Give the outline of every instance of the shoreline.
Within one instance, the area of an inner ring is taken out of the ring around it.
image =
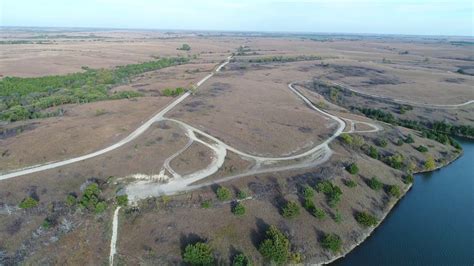
[[[391,212],[391,211],[398,203],[408,192],[412,187],[414,183],[410,183],[406,189],[404,189],[404,193],[399,198],[394,201],[390,203],[387,209],[379,221],[375,226],[369,228],[367,232],[363,232],[360,239],[356,240],[356,243],[352,244],[352,245],[345,249],[340,253],[329,259],[325,261],[314,264],[317,265],[327,265],[345,257],[346,256],[357,247],[365,242],[366,239],[371,236],[373,232],[377,229]],[[446,164],[437,165],[435,169],[431,170],[423,170],[412,173],[415,174],[419,174],[437,171],[438,170],[449,165],[461,157],[465,153],[462,151],[456,155],[453,159],[445,163]]]

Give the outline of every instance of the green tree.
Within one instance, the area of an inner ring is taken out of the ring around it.
[[[190,45],[189,45],[185,43],[186,44],[182,44],[182,46],[176,49],[179,50],[190,51],[191,49]]]
[[[326,215],[324,211],[325,210],[323,210],[319,208],[314,208],[313,213],[312,212],[313,216],[314,216],[320,220],[324,219]]]
[[[428,155],[424,165],[425,169],[430,171],[435,169],[436,168],[436,164],[434,158],[430,155]]]
[[[356,175],[359,171],[359,169],[356,163],[351,163],[350,165],[346,167],[346,170],[353,175]]]
[[[404,143],[410,143],[408,144],[414,143],[414,140],[412,135],[410,134],[408,134],[404,141],[406,142]]]
[[[251,266],[252,264],[251,260],[244,254],[243,253],[239,253],[234,257],[232,262],[232,266]]]
[[[126,194],[122,195],[116,196],[116,200],[118,205],[121,206],[127,206],[128,204],[128,196]]]
[[[282,213],[283,217],[288,218],[293,218],[299,215],[300,213],[300,209],[299,204],[293,201],[288,201],[284,207],[282,209]]]
[[[342,142],[346,144],[351,145],[353,144],[353,139],[351,135],[347,133],[341,133],[339,137],[342,141]]]
[[[238,199],[243,199],[247,198],[247,193],[245,191],[241,190],[240,189],[237,195]]]
[[[303,188],[302,193],[304,198],[312,198],[314,195],[314,191],[312,187],[308,185],[305,185]]]
[[[342,243],[342,241],[340,237],[336,234],[332,233],[333,234],[325,234],[325,235],[322,240],[321,244],[323,248],[328,249],[335,253],[340,251]]]
[[[266,233],[266,238],[259,246],[259,251],[266,260],[277,265],[284,265],[288,261],[290,254],[290,243],[287,237],[274,226],[272,224]]]
[[[415,149],[422,153],[428,152],[428,148],[422,145],[420,145]]]
[[[412,174],[408,174],[403,177],[403,182],[406,184],[410,184],[414,182],[414,178]]]
[[[77,200],[76,196],[75,196],[71,194],[69,194],[66,198],[66,204],[70,207],[74,206],[76,204]]]
[[[215,260],[212,254],[212,250],[208,244],[201,242],[197,242],[199,243],[192,244],[188,244],[186,247],[182,256],[183,257],[183,261],[189,264],[194,265],[211,265],[213,264]]]
[[[201,207],[207,209],[211,207],[211,202],[208,200],[206,200],[201,203]]]
[[[347,187],[353,188],[357,186],[357,183],[354,181],[350,179],[346,179],[345,182],[344,182]]]
[[[367,152],[367,154],[371,157],[375,159],[378,159],[379,155],[378,151],[374,146],[370,146]]]
[[[19,208],[24,209],[29,209],[37,206],[39,202],[35,199],[29,196],[20,201]]]
[[[376,176],[373,176],[368,182],[369,187],[374,190],[377,191],[379,191],[383,186],[383,185]]]
[[[246,210],[245,211],[245,207],[241,202],[237,202],[239,203],[236,203],[234,207],[232,209],[233,214],[238,215],[236,216],[240,216],[244,215]]]
[[[216,192],[217,196],[217,198],[221,201],[223,201],[230,200],[231,196],[231,191],[227,188],[223,187],[219,187]]]
[[[368,213],[364,212],[360,212],[356,214],[355,218],[358,223],[366,227],[374,226],[377,225],[378,222],[376,218]]]
[[[396,185],[390,185],[388,188],[388,193],[392,196],[396,198],[399,198],[401,196],[401,192],[399,187]]]

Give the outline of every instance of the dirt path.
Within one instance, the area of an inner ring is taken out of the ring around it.
[[[113,218],[112,229],[112,234],[110,248],[109,264],[112,265],[113,265],[114,259],[114,257],[116,253],[116,246],[118,230],[118,215],[121,208],[120,206],[115,209]]]

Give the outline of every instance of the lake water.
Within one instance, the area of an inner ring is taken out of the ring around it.
[[[337,261],[332,265],[474,265],[474,142],[459,140],[464,150],[464,155],[448,166],[431,173],[416,175],[414,184],[411,189],[392,210],[383,222],[364,243],[355,249],[344,258]]]

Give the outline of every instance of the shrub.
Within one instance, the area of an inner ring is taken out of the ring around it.
[[[376,176],[373,176],[369,181],[368,179],[368,184],[370,188],[376,191],[379,191],[383,186],[383,185]]]
[[[212,254],[212,250],[208,244],[201,242],[197,242],[199,243],[192,244],[188,244],[186,247],[182,256],[183,257],[183,261],[192,265],[212,265],[214,262],[214,258]]]
[[[171,97],[175,97],[180,95],[185,92],[185,89],[180,87],[178,87],[174,89],[175,90],[168,88],[164,89],[162,93],[163,96]]]
[[[366,227],[374,226],[377,225],[377,219],[373,216],[365,212],[360,212],[356,214],[355,218],[358,223]]]
[[[400,188],[396,185],[390,185],[388,188],[388,193],[392,196],[398,198],[401,196]]]
[[[353,175],[356,175],[359,171],[359,169],[356,163],[351,163],[350,165],[346,167],[346,170]]]
[[[314,202],[309,198],[305,198],[303,205],[303,206],[306,210],[312,214],[313,214],[314,211],[316,207],[315,206]]]
[[[359,148],[365,144],[365,142],[363,138],[360,136],[356,135],[354,136],[353,137],[353,147],[355,147]]]
[[[334,221],[339,224],[341,221],[342,223],[342,216],[341,214],[337,209],[333,217]]]
[[[103,201],[99,202],[95,205],[95,210],[94,210],[96,214],[99,214],[106,210],[107,206],[107,204]]]
[[[99,198],[101,191],[97,183],[91,183],[85,188],[84,192],[80,201],[80,205],[84,208],[85,208],[96,213],[100,213],[104,211],[107,207],[107,204]]]
[[[314,195],[314,191],[312,187],[308,185],[306,185],[303,187],[303,191],[302,191],[304,199],[305,198],[312,198]]]
[[[414,182],[414,178],[412,174],[408,174],[404,176],[403,181],[406,184],[410,184]]]
[[[382,139],[380,138],[376,140],[375,144],[378,146],[382,147],[386,147],[388,143],[386,139]]]
[[[231,197],[231,191],[227,188],[223,187],[219,187],[216,192],[217,196],[217,198],[221,201],[229,200]]]
[[[241,216],[245,214],[245,208],[243,204],[239,202],[237,203],[236,203],[234,207],[232,209],[233,214],[238,215],[236,216]]]
[[[323,248],[328,249],[335,253],[336,252],[340,251],[342,242],[341,238],[336,234],[332,233],[333,234],[326,234],[323,238],[321,244]]]
[[[76,196],[75,196],[71,194],[69,194],[66,198],[66,204],[70,207],[74,206],[76,204],[77,200]]]
[[[346,179],[345,181],[345,185],[348,187],[353,188],[357,186],[357,183],[354,181],[350,179]]]
[[[326,196],[328,203],[329,207],[335,207],[336,205],[340,200],[342,193],[341,189],[336,185],[334,185],[329,181],[325,181],[319,182],[316,187],[318,192],[323,192]]]
[[[41,225],[44,229],[48,229],[52,227],[54,225],[54,221],[50,218],[48,217],[44,219],[42,225]]]
[[[291,252],[288,259],[289,260],[289,264],[301,264],[303,260],[301,253],[297,252]]]
[[[300,211],[300,207],[299,207],[298,203],[297,203],[293,201],[288,201],[284,207],[282,209],[282,213],[283,217],[288,218],[293,218],[299,215]]]
[[[206,200],[201,203],[201,207],[206,209],[211,207],[211,202],[208,200]]]
[[[371,157],[375,159],[378,159],[379,156],[378,151],[375,147],[371,146],[370,146],[367,152],[367,154]]]
[[[232,262],[232,266],[251,266],[252,264],[249,258],[242,253],[240,253],[235,256]]]
[[[266,238],[259,246],[259,251],[266,260],[272,263],[279,265],[283,265],[288,261],[290,254],[290,243],[287,237],[274,226],[270,226],[270,227],[266,232]]]
[[[420,145],[415,149],[422,153],[428,152],[428,148],[422,145]]]
[[[404,140],[400,138],[400,140],[399,138],[395,144],[398,146],[402,146],[404,144]]]
[[[179,50],[190,51],[191,49],[190,45],[186,44],[182,44],[182,46],[176,49]]]
[[[411,134],[408,134],[404,141],[404,142],[409,144],[414,143],[414,140]]]
[[[395,169],[401,169],[404,165],[404,159],[403,155],[396,153],[398,154],[395,154],[385,158],[385,163]]]
[[[24,209],[29,209],[37,206],[39,202],[35,199],[29,196],[20,201],[19,208]]]
[[[434,170],[436,168],[436,164],[433,157],[430,155],[429,155],[426,160],[424,166],[426,170]]]
[[[353,139],[351,135],[347,133],[341,133],[339,137],[342,141],[342,142],[346,144],[351,145],[353,144]]]
[[[127,206],[128,204],[128,196],[126,194],[122,195],[116,196],[116,200],[118,205],[121,206]]]
[[[240,190],[237,195],[238,199],[243,199],[247,198],[247,193],[245,191],[241,190]]]
[[[318,208],[314,208],[313,213],[312,211],[313,216],[314,216],[319,219],[321,220],[324,219],[326,214],[325,213],[322,209]]]

